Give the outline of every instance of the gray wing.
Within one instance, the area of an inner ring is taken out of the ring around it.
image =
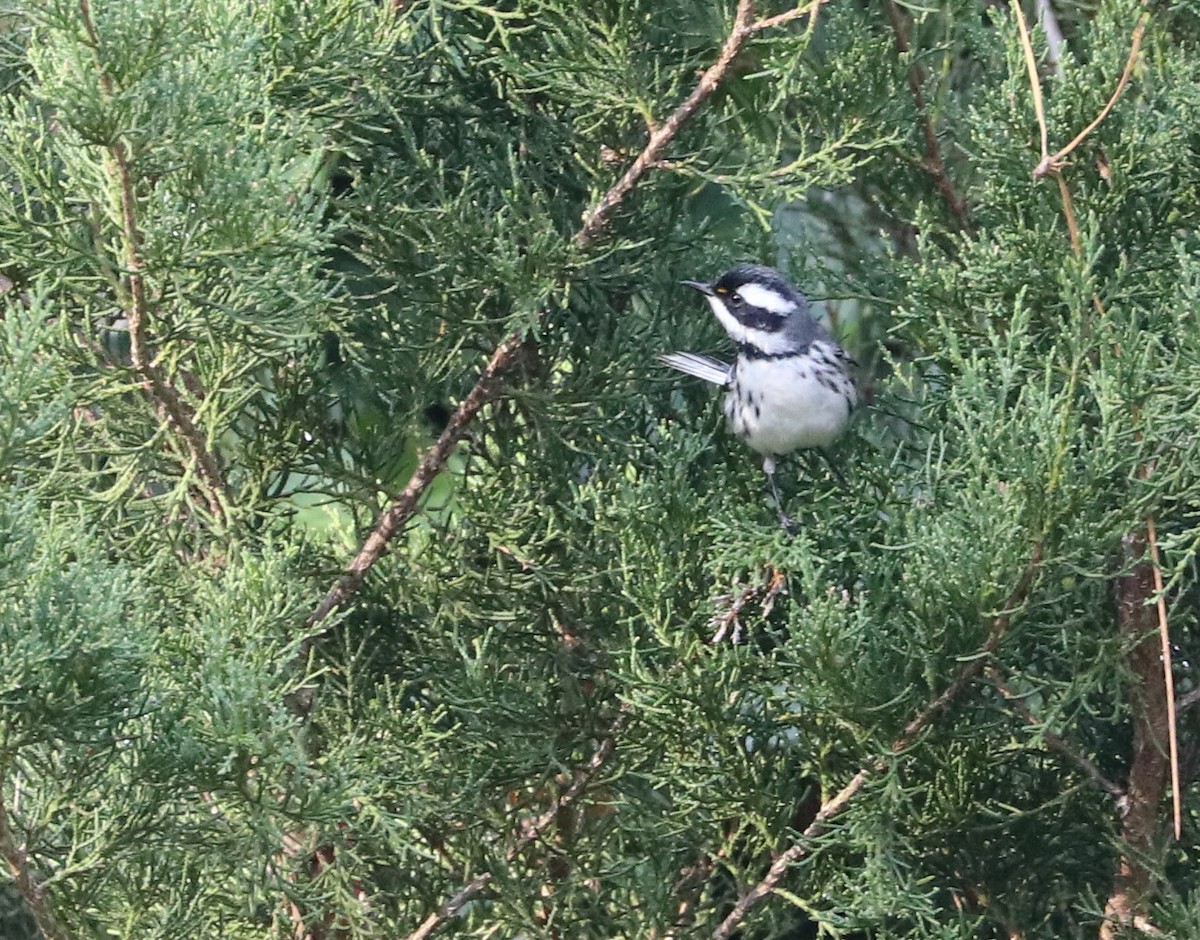
[[[676,370],[720,386],[726,386],[729,382],[731,367],[725,362],[702,355],[686,352],[677,352],[658,355],[659,361]]]

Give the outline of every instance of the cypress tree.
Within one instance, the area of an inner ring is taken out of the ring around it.
[[[862,2],[473,0],[5,0],[0,18],[0,688],[0,934],[16,937],[380,937],[1051,938],[1196,933],[1197,593],[1200,300],[1200,22],[1190,5],[1126,1],[913,5]],[[722,331],[680,279],[709,279],[747,259],[784,269],[855,358],[864,404],[829,454],[788,457],[779,477],[795,533],[780,530],[755,456],[724,430],[714,390],[662,369],[654,354],[682,349],[728,356]]]

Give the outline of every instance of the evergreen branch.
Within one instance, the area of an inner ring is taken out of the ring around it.
[[[1151,877],[1143,861],[1152,842],[1157,805],[1165,782],[1160,724],[1165,726],[1176,839],[1181,835],[1181,798],[1171,646],[1153,516],[1146,519],[1146,537],[1131,535],[1122,539],[1128,555],[1141,560],[1149,543],[1152,564],[1137,566],[1132,574],[1118,579],[1118,620],[1121,630],[1137,643],[1128,655],[1132,671],[1142,681],[1134,693],[1133,710],[1134,742],[1122,836],[1128,849],[1121,856],[1105,911],[1106,919],[1100,934],[1102,940],[1116,937],[1116,930],[1140,919]],[[1099,115],[1067,145],[1050,156],[1040,81],[1026,23],[1019,2],[1012,4],[1017,21],[1041,137],[1041,160],[1033,172],[1035,180],[1053,172],[1058,184],[1073,251],[1079,257],[1082,249],[1070,191],[1061,173],[1066,157],[1095,130],[1110,113],[1127,84],[1138,57],[1149,14],[1143,10],[1134,28],[1129,55],[1118,83]],[[1147,636],[1136,627],[1150,628],[1150,623],[1141,623],[1152,597],[1157,598],[1154,627],[1160,638],[1161,653],[1156,657],[1146,651]],[[1161,657],[1162,698],[1149,690],[1159,682],[1157,658]],[[1093,295],[1093,305],[1102,316],[1104,307],[1098,295]],[[1150,467],[1143,467],[1142,476],[1149,476]]]
[[[918,164],[931,176],[937,189],[961,228],[968,233],[972,231],[969,214],[965,203],[958,193],[947,173],[936,132],[929,114],[923,90],[926,74],[920,62],[914,61],[908,72],[907,80],[918,112],[922,131],[925,140],[926,158]],[[900,55],[906,55],[911,48],[902,14],[894,0],[884,0],[884,4],[894,35],[895,46]]]
[[[317,628],[331,613],[358,592],[366,576],[404,524],[415,514],[421,496],[444,466],[469,425],[483,407],[501,395],[500,379],[512,366],[526,343],[522,333],[514,333],[498,346],[472,389],[460,404],[435,444],[424,453],[404,490],[382,517],[354,559],[305,622],[310,632],[300,644],[297,660],[305,664],[315,643],[323,631]],[[739,0],[732,28],[723,45],[716,62],[703,73],[691,93],[651,135],[647,144],[620,179],[585,213],[583,225],[573,238],[576,247],[587,248],[598,239],[613,213],[648,170],[658,164],[667,146],[725,79],[734,60],[750,38],[766,26],[768,20],[753,21],[753,0]],[[293,697],[293,705],[302,717],[311,710],[312,689],[303,689]],[[769,20],[784,24],[807,10],[814,12],[825,0],[814,0],[807,6]]]
[[[27,854],[18,844],[11,827],[7,810],[2,794],[0,794],[0,855],[4,860],[15,887],[33,918],[42,937],[46,940],[70,940],[70,936],[58,920],[48,902],[45,880],[30,864]]]
[[[116,191],[121,218],[121,234],[128,293],[127,319],[132,365],[141,377],[142,388],[155,404],[158,411],[181,438],[200,476],[209,510],[215,519],[224,521],[229,493],[215,456],[208,448],[196,422],[196,415],[149,353],[145,333],[149,308],[145,279],[145,266],[132,171],[126,145],[115,137],[106,148],[106,166]],[[84,28],[94,52],[102,90],[107,100],[114,98],[114,84],[101,59],[101,42],[91,13],[91,0],[80,0],[79,5]]]
[[[1042,158],[1033,173],[1035,180],[1053,172],[1058,185],[1072,248],[1075,255],[1081,256],[1082,246],[1070,191],[1060,171],[1065,164],[1065,158],[1100,125],[1112,110],[1127,84],[1138,57],[1149,14],[1143,10],[1134,28],[1129,55],[1116,87],[1098,116],[1068,144],[1053,155],[1048,154],[1047,132],[1040,84],[1027,26],[1019,2],[1013,2],[1013,8],[1017,19],[1041,136]],[[1140,536],[1126,537],[1127,546],[1141,543],[1140,558],[1147,542],[1150,548],[1158,630],[1161,646],[1162,677],[1166,707],[1167,742],[1172,786],[1173,821],[1176,839],[1181,837],[1181,799],[1173,672],[1170,638],[1154,519],[1150,515],[1146,520],[1147,537],[1143,541]],[[1093,305],[1102,316],[1105,310],[1097,293],[1092,295]],[[1153,468],[1149,465],[1142,468],[1141,475],[1146,478]],[[1149,595],[1145,595],[1144,602],[1149,603]]]
[[[1043,544],[1040,539],[1034,546],[1031,556],[1015,587],[994,619],[985,642],[943,691],[913,716],[890,746],[891,755],[896,755],[908,748],[920,733],[978,677],[1005,635],[1013,615],[1025,604],[1041,564]],[[713,934],[714,940],[729,940],[738,929],[749,912],[772,893],[794,863],[808,854],[811,841],[824,832],[829,821],[846,809],[873,774],[882,773],[887,767],[887,758],[879,758],[870,765],[860,769],[840,791],[822,805],[811,822],[799,835],[794,843],[777,857],[762,880],[740,898],[737,904]]]
[[[575,237],[576,245],[585,246],[594,241],[601,232],[613,210],[621,203],[649,168],[658,162],[666,148],[685,124],[718,87],[726,75],[734,59],[754,32],[753,0],[739,0],[732,28],[725,41],[716,62],[703,73],[690,95],[651,135],[646,146],[623,175],[587,213],[582,227]],[[814,10],[822,0],[816,0],[811,6]]]
[[[570,786],[552,801],[541,815],[520,825],[520,835],[504,854],[505,863],[511,863],[519,853],[541,838],[542,834],[553,825],[560,812],[578,799],[614,752],[617,736],[624,725],[624,714],[620,714],[612,726],[609,732],[587,763],[576,774]],[[453,917],[468,903],[480,895],[494,879],[493,872],[484,872],[473,879],[447,901],[434,913],[429,915],[416,930],[408,935],[407,940],[426,940],[448,920]]]
[[[314,646],[324,631],[316,628],[338,607],[359,590],[368,572],[384,553],[393,538],[416,511],[421,496],[441,471],[457,444],[465,435],[468,426],[483,407],[500,396],[500,377],[510,368],[526,342],[521,334],[513,334],[497,347],[473,388],[461,402],[437,440],[422,456],[403,491],[383,515],[359,552],[307,620],[308,633],[300,643],[295,662],[298,667],[306,665]],[[307,717],[313,703],[314,689],[310,686],[299,689],[291,698],[291,708],[301,717]]]
[[[1037,719],[1019,695],[1009,687],[998,667],[991,665],[985,671],[986,677],[1028,725],[1040,729],[1042,738],[1048,747],[1064,756],[1078,767],[1119,804],[1123,806],[1127,796],[1126,791],[1116,783],[1108,779],[1088,757],[1074,748],[1058,735],[1045,729],[1043,723]]]
[[[299,669],[307,667],[318,639],[325,633],[321,625],[331,613],[359,591],[368,573],[397,534],[417,510],[420,498],[442,469],[480,409],[501,397],[501,380],[528,344],[520,331],[509,336],[496,349],[472,389],[460,403],[436,442],[423,454],[402,493],[385,512],[359,552],[305,622],[307,633],[298,645],[293,664]],[[648,170],[657,165],[668,144],[722,83],[734,60],[751,36],[765,26],[754,27],[752,0],[739,0],[732,29],[714,64],[703,73],[692,92],[651,136],[645,147],[624,174],[585,215],[583,225],[572,240],[578,248],[587,248],[600,236],[611,215]],[[474,879],[420,926],[409,940],[424,938],[491,883],[490,873]],[[303,685],[289,696],[288,706],[298,718],[308,718],[315,702],[315,686]],[[553,807],[522,839],[535,839],[537,829],[548,826],[558,808]],[[808,9],[814,12],[824,0],[813,0]],[[558,802],[577,793],[574,784]],[[611,737],[597,754],[613,747]],[[779,23],[795,18],[790,14]]]

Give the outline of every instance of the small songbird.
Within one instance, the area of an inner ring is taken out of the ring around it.
[[[774,476],[777,459],[799,448],[822,448],[842,435],[859,395],[847,369],[852,360],[810,313],[807,299],[773,268],[741,263],[712,283],[682,281],[705,295],[712,310],[738,348],[733,365],[696,353],[678,352],[658,356],[665,365],[728,389],[723,408],[730,431],[763,456],[763,467],[785,529],[792,526],[783,510]]]

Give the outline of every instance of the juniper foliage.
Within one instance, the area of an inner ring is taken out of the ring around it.
[[[583,221],[715,63],[735,21],[733,2],[370,0],[6,0],[0,11],[0,588],[0,847],[12,882],[0,900],[5,936],[272,937],[480,936],[533,937],[958,938],[1115,936],[1127,914],[1178,937],[1200,933],[1195,865],[1197,549],[1200,544],[1200,242],[1200,22],[1188,4],[1029,3],[1036,94],[1015,6],[955,1],[928,8],[838,0],[753,31],[703,104],[674,129],[665,153],[608,209],[596,238],[579,238]],[[784,267],[857,357],[867,403],[827,464],[798,454],[781,474],[796,536],[778,530],[755,458],[724,432],[713,392],[658,368],[656,351],[724,351],[720,329],[679,284],[748,259]],[[309,617],[470,391],[493,350],[514,333],[526,342],[407,523],[336,616],[313,627]],[[1178,691],[1184,840],[1171,841],[1152,550],[1159,553]],[[1039,178],[1038,95],[1052,153],[1103,114],[1058,170]],[[759,904],[735,907],[781,857],[788,863]],[[791,8],[762,2],[759,22]]]

